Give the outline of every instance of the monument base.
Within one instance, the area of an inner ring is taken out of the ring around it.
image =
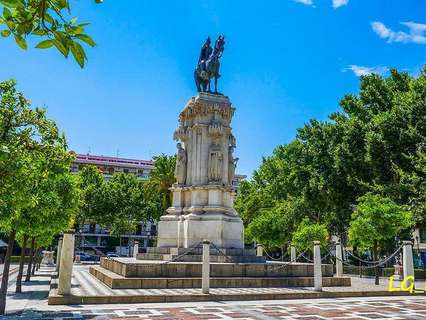
[[[196,214],[192,213],[185,215],[166,215],[161,217],[158,227],[157,247],[173,247],[188,248],[197,244],[206,239],[215,245],[220,248],[231,248],[244,249],[244,228],[242,220],[239,216],[231,216],[224,213],[210,213]]]

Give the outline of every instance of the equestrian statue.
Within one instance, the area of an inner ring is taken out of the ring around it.
[[[197,87],[198,92],[207,92],[212,93],[210,85],[211,80],[214,79],[214,94],[220,94],[217,90],[217,81],[220,76],[219,72],[220,66],[220,59],[224,51],[225,39],[224,35],[220,35],[216,40],[214,48],[211,47],[211,40],[209,36],[202,47],[197,66],[194,73],[195,82]]]

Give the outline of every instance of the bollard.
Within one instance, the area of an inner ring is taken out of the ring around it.
[[[406,279],[411,276],[413,280],[414,278],[414,271],[413,260],[412,245],[411,241],[403,241],[403,273],[404,279]],[[408,283],[412,283],[412,281],[407,281],[407,286],[409,284]]]
[[[263,246],[259,244],[258,244],[256,248],[256,252],[257,256],[263,256]]]
[[[291,255],[290,259],[291,257],[290,261],[292,262],[296,262],[296,249],[294,245],[292,244],[291,243],[290,250],[290,255]]]
[[[58,242],[58,246],[56,260],[56,272],[59,272],[60,265],[61,251],[63,239],[61,237]]]
[[[202,293],[207,294],[209,294],[210,278],[210,241],[208,240],[204,240],[203,242],[203,246],[202,267]]]
[[[139,241],[134,241],[133,253],[133,257],[136,259],[137,257],[138,252],[139,254]]]
[[[343,275],[343,262],[342,247],[340,242],[337,242],[336,245],[336,276],[338,277],[342,277]]]
[[[318,241],[314,241],[314,285],[315,291],[322,291],[322,278],[321,261],[320,242]]]
[[[71,292],[71,282],[73,265],[74,247],[74,230],[69,230],[71,231],[64,232],[62,246],[61,250],[60,265],[58,287],[58,295],[69,295]]]

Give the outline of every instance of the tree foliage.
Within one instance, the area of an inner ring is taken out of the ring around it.
[[[261,234],[252,230],[260,230],[260,217],[267,211],[270,218],[275,217],[274,221],[286,221],[279,214],[289,214],[278,207],[287,202],[295,202],[303,211],[295,221],[297,225],[305,217],[314,223],[324,224],[330,234],[338,235],[345,241],[353,210],[357,203],[357,199],[370,192],[389,198],[396,203],[412,211],[418,224],[424,223],[425,194],[426,90],[426,66],[416,78],[393,69],[387,78],[374,74],[361,77],[359,94],[347,94],[340,102],[341,110],[330,115],[328,121],[311,120],[298,130],[296,138],[288,144],[279,146],[274,150],[272,155],[263,159],[261,166],[255,171],[251,180],[243,183],[235,203],[236,209],[240,212],[248,231],[257,241]],[[283,233],[293,234],[295,226],[279,224],[282,228],[274,241],[279,241]],[[267,232],[267,225],[263,229]]]
[[[409,228],[413,225],[413,220],[412,213],[406,210],[401,206],[397,204],[389,198],[386,198],[379,195],[368,193],[359,199],[356,209],[353,214],[349,229],[349,239],[352,245],[361,249],[369,249],[374,248],[378,250],[385,245],[389,241],[393,241],[401,230]]]
[[[176,156],[170,156],[163,154],[153,157],[154,161],[154,169],[150,172],[149,187],[152,188],[151,193],[158,192],[161,198],[162,212],[164,212],[167,208],[171,206],[171,195],[169,189],[176,180],[175,175]]]
[[[71,16],[71,8],[69,0],[0,0],[3,12],[0,16],[0,24],[5,27],[0,33],[2,37],[13,37],[18,46],[24,50],[28,47],[26,38],[38,38],[41,40],[35,48],[44,49],[55,47],[64,57],[68,57],[70,52],[82,69],[87,59],[82,43],[94,47],[95,43],[93,39],[85,33],[85,28],[89,23],[77,23],[77,18]],[[101,3],[103,0],[95,0],[96,3]]]
[[[5,274],[2,279],[0,298],[0,314],[4,313],[10,254],[13,249],[13,243],[16,235],[24,234],[42,244],[46,244],[54,235],[70,226],[76,211],[79,197],[74,177],[70,174],[69,170],[73,157],[68,151],[65,139],[60,133],[55,123],[47,118],[44,110],[31,108],[30,103],[22,94],[16,90],[16,83],[12,81],[0,82],[0,229],[9,233],[9,245],[5,263]]]
[[[308,251],[313,252],[314,241],[319,241],[321,249],[326,249],[328,243],[329,237],[328,233],[327,228],[324,224],[315,223],[311,223],[306,217],[300,224],[297,229],[293,234],[292,239],[292,243],[296,248],[299,252]]]

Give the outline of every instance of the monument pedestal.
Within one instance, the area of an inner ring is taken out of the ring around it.
[[[158,228],[157,247],[180,247],[187,248],[197,244],[206,239],[221,248],[244,248],[244,227],[241,219],[233,208],[235,189],[232,184],[235,172],[236,160],[233,156],[235,141],[230,125],[233,114],[235,110],[226,96],[204,93],[200,93],[196,96],[191,98],[179,116],[179,126],[174,135],[175,140],[179,140],[184,144],[178,143],[178,149],[176,171],[177,182],[170,188],[173,198],[172,206],[167,209],[167,215],[161,217]]]
[[[217,213],[191,214],[177,216],[169,215],[163,216],[158,226],[159,230],[158,234],[157,243],[157,247],[179,247],[188,248],[199,243],[204,239],[207,239],[215,245],[221,248],[235,248],[240,249],[244,248],[244,240],[243,238],[244,228],[242,220],[237,216],[231,216],[221,213]]]

